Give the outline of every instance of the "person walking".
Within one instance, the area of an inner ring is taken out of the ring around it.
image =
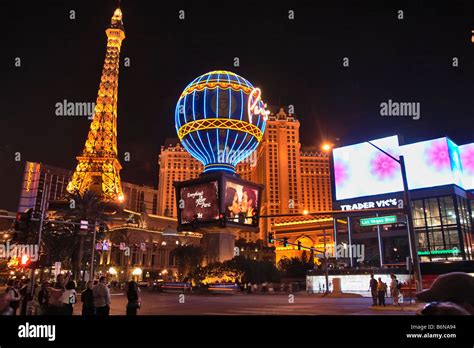
[[[94,286],[92,290],[94,299],[94,304],[96,315],[103,316],[108,316],[110,313],[110,307],[111,301],[110,292],[108,287],[106,283],[106,276],[101,276],[98,284]]]
[[[10,305],[9,297],[8,293],[4,292],[6,293],[0,293],[0,316],[10,316],[14,314],[14,312]]]
[[[43,315],[47,314],[48,310],[48,288],[50,287],[50,283],[46,281],[44,282],[43,282],[37,296],[37,301],[39,306],[38,309],[37,315]]]
[[[17,311],[20,305],[21,296],[18,290],[19,282],[11,279],[7,283],[6,294],[8,295],[10,303],[10,306],[13,311],[13,315],[17,315]]]
[[[31,303],[32,305],[32,314],[35,315],[39,315],[40,310],[39,307],[40,307],[38,298],[39,292],[40,292],[42,287],[40,283],[36,284],[35,283],[33,294]]]
[[[26,316],[27,308],[27,303],[28,287],[27,282],[28,284],[28,279],[25,280],[27,281],[22,281],[19,285],[20,302],[19,313],[20,316]]]
[[[385,284],[379,276],[378,281],[377,289],[378,299],[378,305],[381,306],[386,306],[385,301],[386,291],[387,293],[387,287],[386,282]]]
[[[89,315],[93,315],[95,314],[94,301],[93,290],[92,292],[93,283],[92,281],[88,281],[86,287],[86,289],[82,292],[81,297],[81,302],[83,303],[82,310],[82,315],[85,316]]]
[[[64,274],[57,274],[56,281],[53,287],[47,287],[48,308],[47,315],[63,315],[67,314],[63,299],[63,295],[66,290],[65,286],[69,281],[70,275],[64,276]]]
[[[76,290],[76,285],[74,281],[71,280],[67,282],[66,286],[66,290],[63,292],[62,301],[64,305],[65,311],[65,315],[73,315],[73,310],[74,306],[77,301]]]
[[[396,306],[400,306],[399,301],[399,284],[397,279],[395,275],[393,274],[390,275],[391,279],[390,288],[390,293],[393,300],[393,305]]]
[[[140,291],[135,281],[130,281],[128,284],[127,289],[127,293],[126,293],[128,301],[126,309],[126,315],[137,315],[137,311],[140,307],[140,298],[139,293]]]
[[[377,291],[378,283],[376,279],[375,280],[374,275],[375,274],[371,273],[370,278],[369,288],[370,288],[372,299],[372,306],[376,306],[377,304]]]

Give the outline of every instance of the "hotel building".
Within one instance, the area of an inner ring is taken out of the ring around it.
[[[301,123],[294,115],[286,113],[283,107],[277,112],[269,115],[263,139],[256,151],[243,162],[239,163],[236,169],[241,178],[264,185],[260,214],[265,215],[311,212],[330,210],[332,206],[329,167],[329,159],[326,154],[313,151],[307,151],[300,142],[299,128]],[[167,139],[162,147],[159,157],[158,214],[175,218],[177,214],[173,182],[188,180],[198,177],[203,170],[202,164],[191,156],[179,143],[176,139]],[[260,233],[241,231],[237,238],[253,242],[259,239],[266,241],[270,231],[278,232],[278,238],[283,237],[286,231],[292,234],[292,239],[305,237],[305,245],[309,244],[314,245],[319,244],[322,231],[317,220],[309,217],[302,217],[296,220],[285,218],[264,218],[260,220]],[[300,233],[293,231],[295,225]],[[286,223],[293,228],[286,229]],[[299,223],[305,228],[298,228]]]

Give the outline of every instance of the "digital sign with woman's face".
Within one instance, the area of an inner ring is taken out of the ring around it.
[[[225,181],[225,191],[224,208],[227,221],[248,225],[252,225],[252,218],[254,211],[257,211],[258,207],[258,189],[246,186],[230,181]]]

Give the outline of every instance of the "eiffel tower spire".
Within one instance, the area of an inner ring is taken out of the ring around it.
[[[118,93],[119,59],[121,44],[125,36],[121,9],[117,7],[112,17],[110,26],[106,29],[107,41],[107,48],[93,118],[85,145],[81,155],[77,157],[78,163],[72,178],[67,187],[68,192],[78,192],[83,193],[88,190],[94,191],[105,201],[121,202],[124,200],[119,172],[122,168],[117,158],[117,105]]]

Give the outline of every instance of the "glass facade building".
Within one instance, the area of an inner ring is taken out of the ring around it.
[[[417,190],[411,191],[414,228],[417,238],[418,253],[421,262],[469,261],[474,259],[473,250],[474,236],[473,223],[474,199],[472,193],[461,189],[453,184],[448,186]],[[361,219],[377,216],[374,212],[366,215],[362,214],[335,219],[336,232],[335,237],[336,244],[346,245],[350,248],[357,245],[363,245],[364,251],[364,260],[358,260],[353,254],[351,266],[366,266],[381,267],[405,263],[410,254],[410,247],[405,214],[387,214],[383,215],[397,215],[397,222],[384,225],[363,226],[360,222]],[[392,200],[396,201],[402,199],[399,194],[373,197],[375,202]],[[356,201],[350,201],[349,204],[360,204]]]
[[[410,242],[417,243],[418,255],[421,262],[474,261],[473,249],[474,237],[473,223],[474,197],[474,143],[459,146],[448,137],[437,138],[404,145],[400,144],[396,135],[332,149],[331,176],[334,194],[333,209],[347,211],[347,216],[338,218],[335,224],[335,240],[350,246],[360,244],[364,246],[365,258],[356,262],[381,267],[388,265],[405,263],[407,257],[411,257]],[[404,197],[403,173],[400,168],[403,155],[405,180],[410,191],[410,201],[413,217],[415,241],[410,241],[404,207],[407,203]],[[384,224],[360,224],[361,219],[377,217],[385,215],[396,215],[397,219]],[[355,257],[351,258],[352,267]]]
[[[473,260],[472,249],[472,235],[473,231],[472,220],[472,202],[465,197],[452,195],[434,197],[414,200],[412,203],[413,209],[414,226],[418,239],[418,248],[421,261],[442,261],[452,259]]]

